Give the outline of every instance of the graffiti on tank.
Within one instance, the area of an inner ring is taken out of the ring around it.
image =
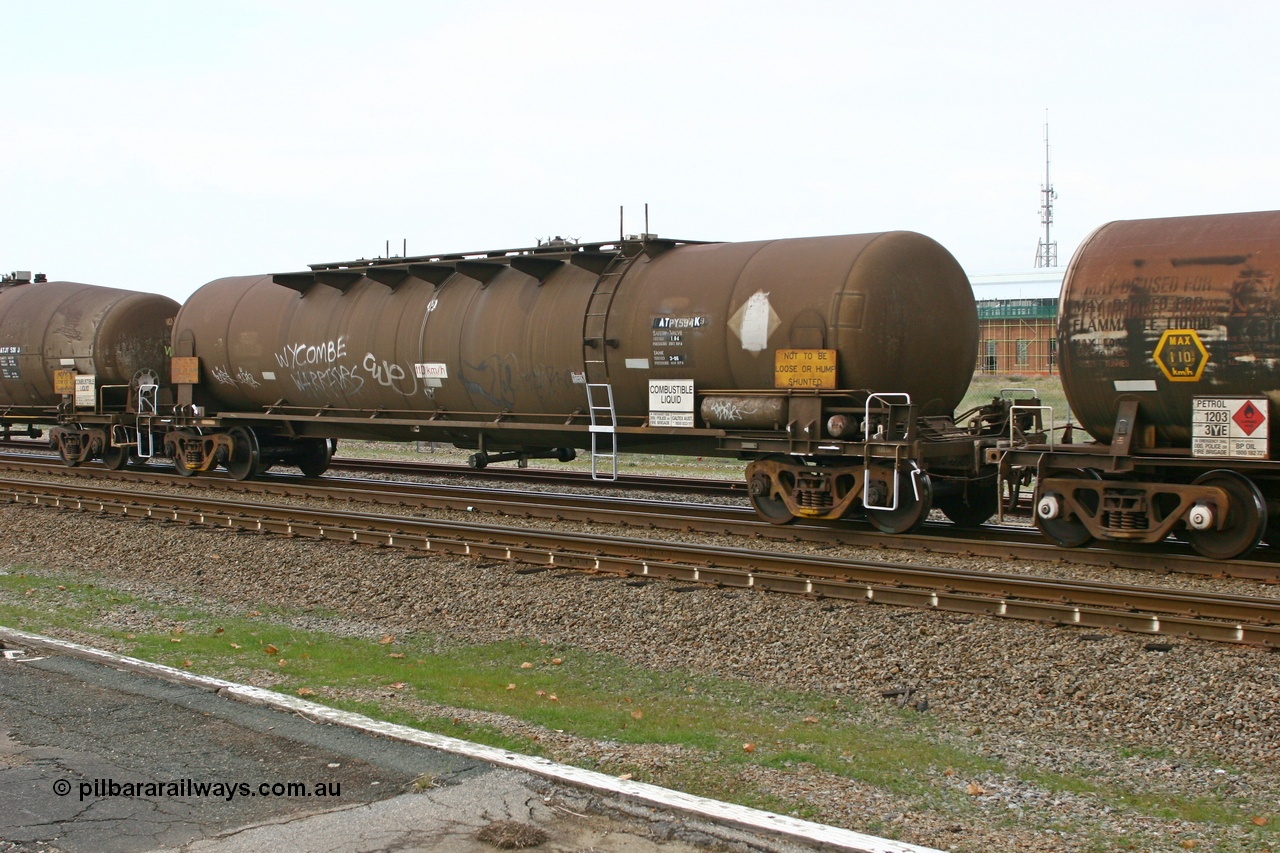
[[[378,358],[371,352],[365,355],[363,362],[363,368],[380,386],[391,388],[406,396],[410,396],[418,392],[418,383],[415,374],[411,371],[406,371],[402,365]]]
[[[505,358],[497,355],[491,356],[478,364],[464,363],[462,381],[467,392],[483,399],[496,408],[509,409],[513,406],[516,393],[513,365],[515,358],[513,354],[508,354]]]
[[[739,401],[722,398],[711,398],[706,401],[707,408],[717,421],[735,421],[742,420],[745,413]]]
[[[221,365],[217,365],[210,368],[215,382],[234,386],[236,383],[232,377],[228,368]]]
[[[296,370],[291,373],[291,379],[299,391],[321,395],[335,392],[353,396],[363,389],[365,378],[355,366],[340,365],[322,370]]]
[[[315,344],[301,343],[286,344],[275,356],[279,366],[286,369],[309,368],[337,364],[347,358],[346,336],[342,335],[336,339]]]
[[[520,361],[514,353],[509,353],[504,356],[495,355],[487,358],[478,364],[468,363],[463,364],[462,381],[467,392],[483,399],[496,408],[511,408],[516,405],[517,388],[522,396],[531,397],[537,401],[544,401],[573,390],[576,386],[569,371],[547,365],[534,366],[523,373],[516,373],[520,368]]]
[[[315,343],[297,342],[287,344],[274,354],[279,367],[289,372],[291,380],[299,391],[321,395],[332,393],[354,395],[362,390],[366,381],[357,364],[344,363],[349,357],[346,335],[334,339]]]
[[[255,378],[253,374],[242,367],[237,369],[235,379],[238,383],[255,387],[260,387],[260,383]]]
[[[535,368],[521,377],[522,387],[531,389],[537,399],[545,399],[575,388],[570,373],[554,367],[544,365]]]

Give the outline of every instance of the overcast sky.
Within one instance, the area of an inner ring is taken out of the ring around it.
[[[1280,32],[1280,4],[1272,2],[804,2],[356,2],[48,2],[0,0],[0,270],[33,269],[57,278],[167,293],[180,299],[208,280],[225,275],[296,270],[312,263],[398,253],[405,238],[410,254],[525,246],[552,234],[599,241],[617,236],[619,205],[626,206],[626,231],[640,232],[647,201],[652,232],[687,239],[742,240],[908,229],[926,233],[947,246],[971,275],[1032,267],[1038,238],[1045,110],[1049,110],[1060,263],[1093,228],[1113,219],[1280,208],[1280,67],[1270,50]]]

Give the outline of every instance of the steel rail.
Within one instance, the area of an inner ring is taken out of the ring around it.
[[[753,538],[977,557],[1015,558],[1065,564],[1226,577],[1280,584],[1280,564],[1273,559],[1217,561],[1194,554],[1186,544],[1169,542],[1161,546],[1130,546],[1120,549],[1094,547],[1064,549],[1046,542],[1031,528],[989,525],[973,530],[957,530],[950,522],[928,523],[916,533],[891,535],[873,530],[868,523],[853,521],[800,521],[784,527],[763,522],[752,509],[741,506],[669,502],[620,497],[490,489],[484,487],[329,478],[306,479],[296,475],[280,474],[241,482],[219,475],[191,478],[176,476],[159,467],[116,472],[97,467],[67,468],[56,459],[0,458],[0,469],[53,470],[61,475],[179,485],[185,487],[287,495],[349,501],[564,520],[597,521],[607,517],[611,523],[637,528],[748,536]]]
[[[840,559],[636,539],[422,519],[182,497],[88,486],[0,480],[0,496],[11,502],[246,530],[525,563],[545,569],[566,568],[847,600],[1043,621],[1055,624],[1120,630],[1280,648],[1280,601],[1246,596],[1194,593],[1137,586],[1061,580],[910,564]]]

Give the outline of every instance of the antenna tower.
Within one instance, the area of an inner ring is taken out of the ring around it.
[[[1050,180],[1049,133],[1049,126],[1046,120],[1044,127],[1045,151],[1045,181],[1041,189],[1042,202],[1040,210],[1041,220],[1044,227],[1044,237],[1038,244],[1035,267],[1041,268],[1058,266],[1058,249],[1057,242],[1051,239],[1051,226],[1053,219],[1053,201],[1057,198],[1057,194]]]

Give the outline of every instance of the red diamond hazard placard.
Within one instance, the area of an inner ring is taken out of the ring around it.
[[[1194,397],[1193,404],[1191,438],[1193,456],[1250,459],[1269,459],[1268,439],[1269,435],[1269,403],[1266,398]]]
[[[1255,406],[1251,400],[1246,400],[1243,405],[1232,415],[1232,421],[1239,426],[1246,436],[1250,435],[1265,422],[1266,416]]]

